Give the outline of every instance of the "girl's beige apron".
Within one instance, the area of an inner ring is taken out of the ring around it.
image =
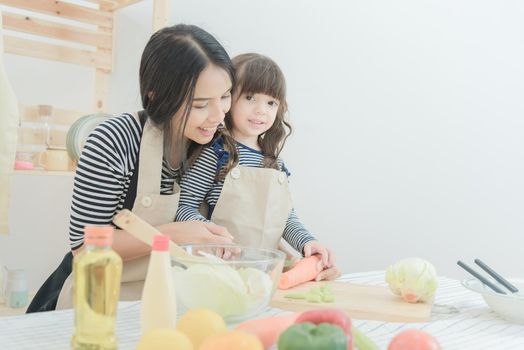
[[[279,245],[283,232],[292,209],[292,204],[288,181],[286,173],[274,169],[237,166],[227,174],[222,191],[212,214],[211,221],[218,225],[225,226],[235,238],[234,243],[241,245],[276,249]]]
[[[175,218],[179,200],[180,192],[179,186],[175,183],[173,187],[173,194],[167,195],[161,195],[160,190],[163,154],[163,131],[154,127],[148,118],[144,127],[140,145],[139,170],[137,188],[137,194],[132,211],[153,226],[173,222]],[[129,301],[140,299],[149,261],[149,256],[124,261],[120,296],[120,300]],[[56,309],[72,308],[72,300],[73,282],[71,274],[66,280],[60,294]]]

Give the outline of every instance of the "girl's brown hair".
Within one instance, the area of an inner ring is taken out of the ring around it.
[[[276,63],[268,57],[254,53],[248,53],[235,56],[232,61],[236,71],[235,102],[239,99],[242,94],[254,94],[261,93],[272,97],[278,100],[279,104],[275,120],[272,126],[264,133],[258,136],[258,143],[261,149],[264,159],[263,166],[267,168],[272,168],[281,170],[278,164],[278,158],[282,150],[286,140],[292,132],[292,128],[286,119],[288,110],[286,98],[286,84],[284,75]],[[238,162],[238,156],[236,148],[236,144],[230,132],[233,127],[231,112],[227,112],[225,119],[226,128],[222,132],[222,136],[224,140],[224,148],[229,152],[230,156],[226,165],[219,175],[222,179]]]

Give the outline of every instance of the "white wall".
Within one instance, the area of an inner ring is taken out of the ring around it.
[[[12,179],[11,188],[10,219],[10,234],[6,236],[0,234],[0,263],[11,269],[25,269],[27,276],[29,290],[35,291],[58,265],[69,248],[67,236],[69,212],[73,179],[73,175],[50,175],[40,176],[21,174],[16,174]]]
[[[301,218],[321,240],[336,250],[341,268],[347,272],[383,268],[397,259],[408,256],[422,256],[433,262],[441,274],[457,277],[465,276],[454,264],[458,258],[469,261],[478,256],[506,274],[524,275],[523,233],[524,183],[524,99],[524,41],[524,3],[514,0],[496,1],[480,0],[402,1],[329,1],[293,0],[241,1],[184,0],[172,2],[172,21],[198,24],[217,36],[232,55],[253,50],[269,55],[280,64],[288,80],[291,120],[296,129],[285,150],[285,162],[291,170],[295,205]],[[151,26],[151,1],[143,1],[120,11],[117,18],[116,63],[110,82],[109,110],[116,113],[139,106],[138,85],[138,63]],[[6,55],[6,68],[21,102],[55,103],[67,108],[91,102],[93,81],[81,68],[51,71],[52,79],[33,79],[46,73],[45,64],[26,64],[27,59]]]

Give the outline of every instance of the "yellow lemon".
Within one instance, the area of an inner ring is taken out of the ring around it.
[[[157,329],[154,329],[147,332],[143,335],[138,344],[136,350],[194,350],[191,340],[183,333],[171,328],[161,328]]]
[[[264,350],[264,347],[262,343],[256,336],[249,333],[242,331],[237,330],[219,334],[208,338],[203,343],[199,350]]]
[[[185,334],[192,342],[195,349],[198,349],[205,339],[211,336],[227,331],[226,324],[220,315],[213,311],[208,309],[191,309],[182,315],[177,324],[177,329]]]

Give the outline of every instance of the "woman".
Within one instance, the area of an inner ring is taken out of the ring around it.
[[[72,281],[71,274],[72,256],[82,249],[83,239],[83,230],[86,225],[99,225],[110,224],[114,215],[123,208],[130,209],[179,244],[194,242],[217,243],[230,243],[232,238],[225,228],[213,224],[194,221],[181,223],[174,221],[178,205],[179,193],[178,181],[187,164],[199,154],[201,146],[211,141],[231,104],[231,94],[234,81],[234,71],[229,56],[215,38],[200,28],[188,25],[177,25],[157,31],[150,39],[143,52],[140,67],[140,92],[144,110],[138,113],[126,113],[102,123],[88,138],[79,161],[75,177],[70,220],[70,239],[72,251],[66,255],[61,264],[40,289],[28,309],[27,313],[71,307],[72,297]],[[151,248],[120,229],[115,231],[113,248],[124,260],[120,300],[136,300],[140,298]]]

